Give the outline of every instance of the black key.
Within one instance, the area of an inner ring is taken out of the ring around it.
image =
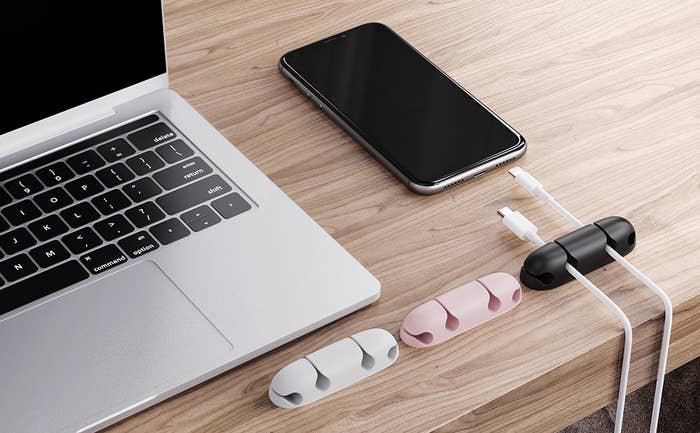
[[[115,215],[99,222],[94,225],[95,230],[106,240],[109,241],[120,237],[133,231],[134,227],[128,222],[124,216],[120,215]]]
[[[165,214],[152,202],[146,202],[126,211],[125,214],[133,224],[140,228],[151,224],[164,218]]]
[[[78,254],[99,246],[102,242],[98,235],[89,227],[86,227],[62,237],[63,242],[74,254]]]
[[[21,254],[0,262],[0,273],[7,281],[12,282],[25,277],[37,271],[37,267],[26,254]]]
[[[173,163],[179,161],[188,157],[194,154],[194,151],[185,143],[179,139],[160,146],[156,148],[156,152],[168,163]]]
[[[37,218],[41,216],[41,212],[33,202],[29,200],[25,200],[8,206],[1,211],[4,217],[13,225],[19,225]]]
[[[8,312],[39,299],[52,293],[56,292],[88,278],[89,274],[75,259],[26,279],[14,285],[8,286],[0,291],[0,315]]]
[[[211,167],[204,162],[200,157],[195,157],[186,161],[180,162],[173,166],[160,171],[154,174],[153,177],[164,189],[169,190],[201,178],[211,173],[212,171]]]
[[[122,250],[124,250],[127,254],[133,258],[135,258],[154,250],[159,247],[158,243],[147,232],[143,231],[120,240],[118,243]]]
[[[67,183],[65,187],[72,196],[77,200],[83,200],[96,194],[104,190],[104,188],[93,175],[88,175]]]
[[[0,206],[3,206],[10,203],[12,200],[11,196],[2,188],[0,186]]]
[[[95,173],[100,181],[109,188],[111,188],[135,178],[135,176],[123,163],[119,163],[100,170]]]
[[[8,229],[9,229],[10,225],[6,222],[4,218],[0,217],[0,232],[2,232]]]
[[[36,173],[37,177],[48,187],[54,186],[75,177],[75,175],[69,167],[63,162],[59,161],[40,169]]]
[[[120,190],[112,190],[93,199],[90,202],[104,215],[108,215],[131,206],[131,201]]]
[[[109,244],[80,257],[81,262],[94,274],[99,274],[127,261],[127,257],[122,253],[116,245]]]
[[[93,221],[97,220],[101,215],[87,202],[83,202],[64,210],[60,212],[61,217],[74,229]]]
[[[188,225],[191,230],[197,232],[221,222],[221,219],[209,206],[203,205],[181,215],[181,219]]]
[[[126,163],[136,174],[141,176],[163,167],[165,164],[154,152],[148,151],[126,160]]]
[[[0,246],[7,255],[11,255],[30,247],[36,244],[37,242],[25,228],[17,228],[0,236]]]
[[[83,174],[105,165],[105,162],[94,150],[90,149],[68,158],[66,162],[77,174]]]
[[[162,190],[151,178],[143,178],[124,186],[123,191],[135,202],[140,202],[159,194]]]
[[[151,227],[149,230],[156,238],[160,243],[166,245],[188,236],[190,232],[181,221],[176,218],[172,218],[170,219]]]
[[[54,240],[45,244],[43,244],[29,251],[30,256],[42,267],[44,268],[52,266],[69,258],[70,254],[66,248],[58,241]]]
[[[250,209],[251,209],[251,205],[247,202],[237,193],[233,193],[215,200],[211,204],[222,217],[227,219],[233,217]]]
[[[231,190],[231,187],[218,175],[214,175],[197,181],[179,189],[162,196],[156,199],[157,204],[163,208],[168,214],[172,215],[184,211],[212,198],[219,196]]]
[[[73,200],[62,187],[58,187],[42,193],[41,193],[34,197],[34,200],[45,213],[49,213],[55,211],[71,204]]]
[[[51,215],[38,220],[28,225],[29,230],[41,241],[45,241],[61,234],[66,233],[69,229],[67,225],[56,215]]]
[[[127,137],[138,149],[143,150],[147,149],[155,145],[162,143],[175,137],[176,135],[166,124],[161,122],[128,135]]]
[[[135,151],[131,145],[130,146],[125,139],[121,138],[101,145],[97,147],[98,153],[108,162],[113,162],[131,155],[135,153]]]
[[[26,174],[5,183],[5,187],[15,199],[21,199],[37,192],[43,189],[41,182],[32,174]]]

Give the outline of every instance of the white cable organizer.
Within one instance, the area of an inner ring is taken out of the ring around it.
[[[280,370],[271,381],[268,393],[270,400],[278,407],[291,409],[312,403],[364,379],[386,368],[395,362],[399,354],[397,341],[387,330],[375,328],[360,332],[331,344],[289,364]]]

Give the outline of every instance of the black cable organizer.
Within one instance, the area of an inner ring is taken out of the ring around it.
[[[549,290],[560,286],[572,280],[573,276],[564,268],[567,262],[584,275],[614,261],[605,250],[605,246],[609,245],[620,254],[624,256],[634,249],[636,242],[636,234],[633,225],[625,218],[614,216],[605,218],[580,228],[540,247],[529,255],[525,260],[520,272],[520,281],[529,288],[536,290]]]

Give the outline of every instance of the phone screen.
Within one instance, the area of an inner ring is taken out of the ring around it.
[[[366,24],[322,41],[295,50],[285,55],[283,61],[289,70],[373,147],[415,183],[430,185],[469,169],[522,145],[520,135],[503,122],[391,30],[382,24]]]

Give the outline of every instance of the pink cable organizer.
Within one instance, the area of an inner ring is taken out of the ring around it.
[[[456,288],[420,305],[407,314],[400,329],[400,337],[407,345],[420,348],[437,345],[466,331],[484,323],[516,307],[521,301],[522,291],[517,279],[506,273],[499,272],[490,274]]]

